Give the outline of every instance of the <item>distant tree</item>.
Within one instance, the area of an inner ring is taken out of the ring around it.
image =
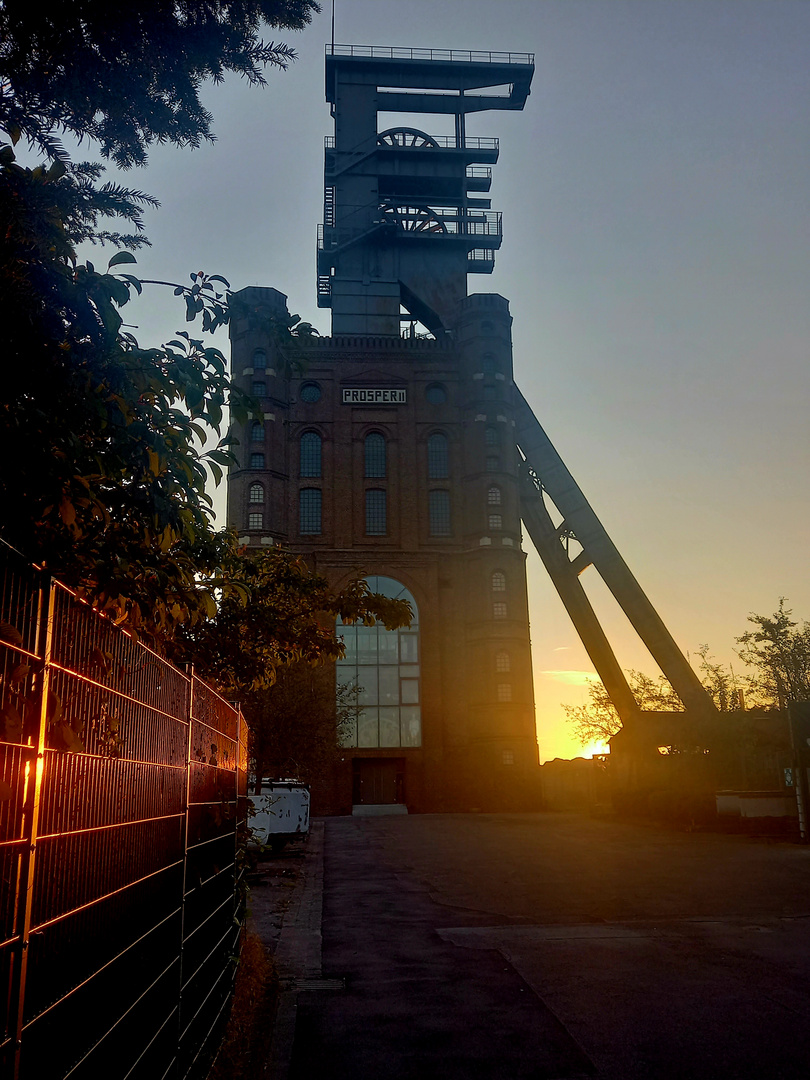
[[[300,661],[278,671],[275,685],[267,690],[248,695],[243,702],[243,709],[251,731],[250,747],[257,777],[297,777],[315,786],[329,778],[340,751],[341,731],[356,717],[358,710],[356,694],[346,687],[339,687],[336,694],[334,669],[331,665],[315,667]]]
[[[581,706],[562,705],[568,722],[572,724],[575,736],[583,746],[595,743],[605,743],[622,728],[621,721],[607,691],[601,681],[593,680],[588,683],[589,702]],[[627,674],[629,684],[640,709],[659,711],[683,711],[683,705],[664,676],[654,679],[639,671],[629,670]]]
[[[778,608],[770,617],[751,613],[747,620],[756,626],[735,640],[740,647],[737,654],[754,672],[747,680],[750,690],[768,704],[783,709],[792,701],[810,700],[810,622],[804,620],[800,623],[792,618],[792,610],[785,607],[786,598],[780,598]]]
[[[731,668],[716,661],[711,655],[707,645],[701,645],[698,652],[702,682],[720,712],[734,712],[748,707],[785,708],[790,701],[810,700],[810,622],[792,620],[792,610],[785,607],[786,599],[781,598],[776,612],[769,616],[752,613],[747,619],[757,627],[734,640],[741,647],[736,653],[748,668],[754,669],[739,679]],[[621,722],[607,692],[601,682],[589,683],[590,702],[582,706],[562,706],[582,745],[606,741],[621,729]],[[682,704],[663,675],[655,680],[639,672],[629,671],[628,680],[641,710],[681,711]]]
[[[61,155],[60,132],[97,142],[102,155],[123,168],[145,164],[147,147],[166,142],[193,148],[213,139],[211,114],[202,106],[198,92],[205,81],[221,82],[229,71],[256,85],[265,85],[264,66],[284,67],[296,57],[293,48],[261,39],[262,25],[283,30],[301,30],[321,8],[314,0],[143,0],[134,4],[112,4],[107,0],[61,0],[53,5],[22,0],[1,0],[0,5],[0,125],[13,141],[22,136],[51,157]]]

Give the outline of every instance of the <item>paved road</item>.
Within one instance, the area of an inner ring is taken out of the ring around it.
[[[668,831],[570,815],[463,815],[327,819],[325,834],[322,976],[345,981],[345,989],[299,992],[290,1080],[479,1080],[532,1080],[594,1076],[608,1080],[707,1078],[714,1080],[785,1080],[810,1076],[810,849],[779,842]]]

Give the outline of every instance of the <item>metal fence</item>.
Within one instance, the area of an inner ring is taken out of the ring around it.
[[[0,565],[0,851],[0,1076],[17,1080],[180,1078],[204,1075],[217,1044],[231,995],[242,920],[239,838],[246,803],[247,732],[240,713],[191,673],[181,672],[78,599],[73,592],[1,548]]]

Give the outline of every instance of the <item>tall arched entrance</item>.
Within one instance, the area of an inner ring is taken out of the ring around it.
[[[402,583],[386,576],[370,576],[366,580],[370,590],[392,598],[408,600],[414,613],[410,627],[389,631],[383,626],[344,625],[339,620],[338,633],[343,637],[346,653],[336,666],[340,745],[359,751],[352,759],[353,781],[352,803],[357,813],[372,812],[371,807],[378,807],[380,812],[400,807],[405,811],[406,793],[406,754],[398,755],[395,750],[420,748],[422,743],[419,614],[414,597]]]

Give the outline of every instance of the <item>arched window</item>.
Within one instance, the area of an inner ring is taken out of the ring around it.
[[[503,571],[494,571],[491,577],[491,588],[493,592],[506,592],[506,576]]]
[[[493,486],[488,489],[487,496],[487,503],[491,506],[501,506],[501,492],[500,488],[496,486]]]
[[[431,490],[429,494],[429,532],[431,536],[451,536],[451,522],[450,493],[445,490]]]
[[[490,426],[485,429],[485,442],[487,446],[492,447],[498,446],[500,441],[498,429]]]
[[[365,495],[366,527],[366,536],[383,536],[387,534],[386,491],[379,489],[367,489]]]
[[[300,440],[300,475],[307,478],[320,477],[322,473],[322,443],[321,436],[316,432],[310,432],[303,433]]]
[[[251,424],[250,435],[250,441],[254,443],[263,442],[265,437],[265,430],[263,422],[256,421]]]
[[[249,488],[249,504],[263,504],[264,500],[264,490],[262,484],[258,483],[252,483]]]
[[[252,365],[255,371],[264,371],[267,367],[267,355],[264,349],[256,349],[253,354],[253,361]]]
[[[509,653],[504,651],[496,653],[495,662],[495,669],[497,673],[508,673],[511,669],[511,665]]]
[[[386,476],[386,443],[383,435],[373,431],[365,437],[365,477],[370,478],[382,478]]]
[[[373,576],[366,579],[370,590],[391,598],[408,600],[413,616],[409,627],[388,631],[380,624],[370,627],[357,624],[345,625],[337,618],[337,631],[344,641],[345,655],[336,662],[338,697],[339,732],[341,745],[348,747],[417,747],[421,745],[421,697],[419,627],[419,612],[413,596],[401,583],[390,578]]]
[[[430,435],[427,442],[428,462],[428,478],[433,479],[446,479],[449,475],[449,452],[447,436],[441,433],[435,433]]]
[[[302,535],[320,535],[322,530],[322,494],[320,489],[312,488],[303,488],[299,494],[299,530]]]

